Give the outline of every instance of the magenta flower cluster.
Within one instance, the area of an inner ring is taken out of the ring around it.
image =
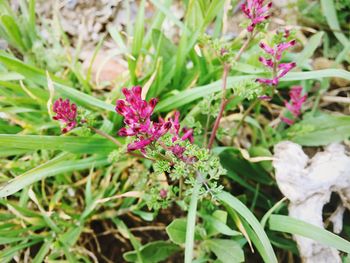
[[[65,126],[62,130],[62,133],[65,133],[71,130],[76,127],[77,123],[77,108],[76,104],[72,103],[70,103],[69,99],[64,100],[60,97],[59,99],[55,101],[53,106],[53,110],[56,114],[53,118],[54,120],[58,120],[62,122]]]
[[[148,102],[142,99],[141,95],[142,89],[138,86],[129,89],[123,88],[121,92],[125,95],[125,100],[119,99],[116,104],[116,112],[123,116],[126,127],[121,128],[118,133],[121,136],[132,136],[136,138],[134,142],[128,144],[128,151],[142,150],[141,152],[145,153],[145,148],[167,133],[173,134],[172,141],[175,142],[179,140],[189,140],[192,144],[193,140],[193,130],[184,128],[181,130],[179,120],[180,115],[179,112],[175,112],[174,117],[167,120],[160,118],[158,122],[151,120],[154,109],[158,101],[157,99],[153,98]],[[176,156],[181,157],[186,149],[178,145],[174,144],[175,145],[169,148]],[[180,137],[180,130],[184,134]]]
[[[252,32],[256,26],[257,25],[263,22],[269,18],[268,12],[272,6],[272,2],[270,2],[265,5],[264,4],[264,0],[248,0],[240,6],[244,14],[247,18],[251,20],[251,22],[247,29],[250,32]]]
[[[277,86],[279,82],[279,79],[286,75],[286,74],[296,66],[296,62],[284,63],[280,63],[281,58],[284,51],[289,48],[296,44],[295,39],[285,43],[281,43],[272,48],[268,45],[262,42],[259,45],[271,58],[259,57],[259,61],[264,65],[269,68],[275,73],[272,79],[264,78],[258,78],[257,81],[264,84]]]
[[[290,98],[290,102],[285,101],[285,106],[294,117],[297,118],[301,113],[301,109],[303,104],[306,100],[307,98],[307,94],[303,95],[302,94],[302,90],[303,90],[301,86],[296,86],[292,87],[289,93]],[[293,125],[294,121],[293,119],[282,116],[281,120],[289,125]]]

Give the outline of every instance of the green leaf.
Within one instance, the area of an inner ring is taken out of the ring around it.
[[[234,236],[241,235],[241,233],[237,231],[233,230],[228,226],[226,224],[226,219],[225,222],[224,222],[215,217],[214,213],[213,216],[207,215],[201,215],[201,216],[204,220],[210,227],[210,229],[212,229],[215,231],[208,231],[208,235],[212,235],[218,233],[229,236]]]
[[[58,78],[54,76],[50,76],[58,93],[71,99],[75,102],[87,107],[92,108],[99,108],[110,111],[114,111],[114,106],[77,90],[67,86],[63,80]],[[31,81],[42,86],[47,86],[47,79],[45,71],[26,64],[21,61],[14,58],[10,57],[4,53],[0,53],[0,62],[9,70],[16,72]]]
[[[37,239],[33,240],[19,244],[15,246],[11,246],[4,249],[0,252],[0,262],[7,262],[11,260],[17,253],[17,251],[23,250],[28,247],[30,247],[40,242],[41,241],[41,237]]]
[[[186,229],[185,250],[185,258],[184,262],[187,263],[191,263],[193,258],[193,253],[195,234],[196,217],[199,194],[199,193],[202,183],[200,182],[200,178],[198,177],[192,190],[192,191],[189,208],[188,207],[187,222]]]
[[[209,239],[204,242],[208,247],[217,257],[222,263],[234,263],[243,262],[244,260],[244,254],[242,249],[239,244],[235,241],[234,240],[218,239]]]
[[[156,0],[151,0],[152,4],[153,4],[170,20],[181,29],[184,33],[188,34],[189,32],[188,28],[179,20],[167,6],[162,3],[162,1]]]
[[[265,253],[261,255],[263,256],[264,262],[271,263],[276,263],[278,262],[275,254],[268,238],[260,223],[246,206],[242,203],[236,198],[230,194],[226,192],[222,192],[217,195],[218,200],[219,200],[237,212],[240,216],[244,218],[252,228],[256,234],[258,236]]]
[[[64,234],[59,237],[59,241],[68,246],[69,247],[71,247],[75,245],[75,244],[78,240],[83,230],[84,226],[83,224],[79,225],[76,225],[68,229]]]
[[[2,245],[16,242],[20,241],[24,239],[23,237],[0,237],[0,245]]]
[[[136,59],[139,54],[142,47],[143,42],[144,30],[145,24],[144,26],[145,18],[144,20],[145,10],[145,0],[141,0],[141,2],[138,8],[138,12],[135,24],[135,30],[132,45],[132,54]]]
[[[192,102],[198,99],[203,98],[221,90],[222,82],[223,81],[219,80],[218,81],[202,86],[179,92],[159,102],[155,110],[160,112],[169,111],[173,109],[178,108],[184,105]],[[303,72],[291,72],[281,79],[281,82],[314,79],[318,79],[334,77],[344,78],[345,79],[350,80],[350,72],[340,69],[326,69],[322,70]],[[259,77],[259,75],[245,75],[241,76],[232,76],[228,78],[227,83],[228,89],[234,88],[235,83],[239,82],[243,80],[255,79]]]
[[[339,142],[346,139],[350,137],[350,116],[339,116],[333,115],[323,114],[316,117],[310,116],[306,117],[303,121],[294,125],[287,130],[287,135],[289,139],[301,145],[306,146],[321,146],[329,144],[333,142]]]
[[[158,111],[164,112],[184,105],[196,100],[210,95],[221,90],[221,85],[222,81],[220,80],[204,86],[202,86],[183,91],[177,93],[172,96],[160,101],[155,110]],[[256,75],[248,75],[244,76],[240,76],[230,77],[227,84],[228,88],[232,88],[234,83],[238,81],[249,79],[253,79],[259,77]]]
[[[0,81],[8,81],[19,80],[23,80],[24,78],[21,74],[14,72],[1,72],[0,75]]]
[[[350,45],[349,39],[342,32],[342,30],[339,24],[335,7],[334,2],[333,0],[321,0],[321,4],[323,13],[326,18],[327,22],[337,39],[341,42],[344,47]]]
[[[21,175],[16,177],[8,182],[4,185],[0,186],[0,198],[8,196],[13,194],[27,186],[32,184],[46,177],[53,176],[67,172],[82,170],[89,168],[92,166],[97,167],[102,166],[107,164],[109,162],[104,158],[91,157],[80,160],[64,160],[70,157],[70,155],[65,155],[61,155]]]
[[[43,243],[41,247],[35,256],[35,257],[32,262],[35,263],[39,263],[44,262],[44,259],[47,254],[49,251],[52,245],[52,239],[50,238],[44,242]]]
[[[328,78],[335,77],[342,78],[348,80],[350,80],[350,72],[342,69],[323,69],[325,70],[321,70],[302,72],[291,72],[281,79],[282,82],[290,81],[305,80],[313,79],[315,80],[324,78]]]
[[[176,252],[180,250],[180,249],[177,245],[164,241],[155,241],[157,242],[152,242],[145,245],[141,247],[140,251],[143,263],[156,263],[164,260]],[[138,262],[137,259],[137,255],[136,251],[131,251],[123,254],[124,259],[128,262]]]
[[[8,36],[8,40],[20,50],[22,51],[26,49],[25,46],[25,45],[22,40],[22,37],[21,32],[14,18],[8,15],[2,15],[1,18],[2,25],[6,31],[6,32]]]
[[[103,138],[87,137],[61,136],[54,136],[32,135],[20,135],[4,134],[0,134],[0,146],[3,147],[19,149],[34,150],[44,149],[49,150],[59,150],[74,153],[108,153],[115,150],[116,146],[111,142]]]
[[[135,250],[131,252],[135,252],[136,253],[136,257],[138,262],[142,262],[142,257],[140,251],[141,247],[141,243],[140,242],[131,232],[123,221],[118,218],[112,218],[112,220],[116,225],[118,229],[118,230],[124,237],[129,239],[132,245]]]
[[[298,55],[296,58],[295,62],[296,62],[298,66],[302,66],[314,53],[320,44],[321,44],[323,35],[325,34],[322,31],[315,34],[309,39],[304,48]]]
[[[166,231],[171,241],[176,244],[183,244],[185,243],[186,235],[186,228],[187,220],[185,219],[175,219],[166,227]]]
[[[324,229],[308,223],[304,221],[293,218],[288,216],[278,215],[271,215],[269,222],[269,227],[271,230],[293,234],[302,236],[316,241],[320,243],[337,249],[346,253],[350,253],[350,242]]]
[[[206,15],[205,13],[204,19],[203,26],[205,26],[209,24],[220,12],[221,9],[223,9],[223,6],[225,2],[224,0],[212,0],[214,1],[210,1],[210,3],[209,7],[204,7],[207,8]]]

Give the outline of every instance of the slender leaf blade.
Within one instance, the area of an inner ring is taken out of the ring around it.
[[[269,228],[275,231],[284,232],[301,236],[312,239],[321,243],[337,249],[346,253],[350,253],[350,242],[324,229],[301,220],[296,219],[289,216],[279,215],[271,215],[269,221]]]

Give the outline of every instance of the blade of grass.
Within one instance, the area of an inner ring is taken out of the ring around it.
[[[204,97],[212,94],[221,90],[221,80],[202,86],[179,92],[174,95],[163,100],[158,104],[155,110],[162,112],[171,110],[179,107]],[[318,79],[334,77],[344,78],[345,79],[350,80],[350,72],[340,69],[326,69],[324,70],[320,70],[304,72],[292,72],[287,75],[281,79],[281,82],[303,80]],[[228,78],[227,83],[228,89],[234,88],[234,84],[242,80],[255,79],[260,76],[256,75],[245,75],[243,76],[233,76]]]
[[[350,253],[350,242],[326,230],[301,220],[296,219],[288,216],[278,215],[271,215],[269,222],[269,227],[271,230],[293,234],[302,236],[316,241],[323,244],[337,249],[346,253]]]
[[[161,3],[161,1],[157,0],[151,0],[152,3],[170,20],[181,29],[184,33],[189,34],[190,32],[186,25],[182,23],[179,19],[177,19],[173,13],[166,5],[166,4]]]
[[[131,53],[134,59],[129,58],[128,61],[129,69],[131,80],[133,85],[137,85],[137,79],[136,70],[138,57],[139,57],[143,42],[144,34],[144,22],[145,10],[145,0],[141,0],[141,2],[138,8],[138,11],[135,24],[133,39],[132,44]]]
[[[7,34],[9,42],[10,42],[17,48],[22,52],[26,50],[26,47],[22,39],[21,32],[14,18],[8,15],[2,15],[1,17],[1,21],[4,28]]]
[[[187,263],[191,263],[193,258],[194,239],[195,233],[196,214],[200,188],[202,184],[203,183],[199,182],[199,178],[197,178],[196,182],[193,188],[187,217],[186,235],[185,244],[185,255],[184,262]]]
[[[35,150],[43,149],[50,150],[58,150],[70,152],[75,153],[107,153],[115,149],[115,144],[103,138],[88,137],[60,136],[53,136],[31,135],[22,135],[0,134],[0,146],[5,147],[18,149]]]
[[[39,263],[44,262],[44,259],[47,254],[49,251],[52,245],[52,239],[50,238],[48,238],[42,245],[38,252],[35,256],[32,262],[33,263]]]
[[[218,199],[226,205],[230,207],[238,213],[241,217],[245,219],[259,238],[259,242],[262,243],[257,245],[261,245],[264,252],[265,262],[272,263],[278,263],[277,259],[270,242],[266,234],[258,220],[255,217],[247,207],[236,198],[230,194],[226,192],[222,192],[217,195]]]
[[[326,19],[328,24],[333,32],[336,37],[339,41],[345,47],[349,45],[350,43],[349,39],[342,33],[341,32],[341,28],[338,20],[334,2],[333,0],[321,0],[322,11]]]
[[[324,35],[324,32],[321,31],[315,34],[309,39],[304,48],[298,55],[295,61],[296,62],[298,66],[302,66],[314,53],[318,47],[321,43],[322,39]]]
[[[95,98],[96,97],[91,96],[67,86],[64,80],[57,78],[56,76],[50,75],[50,76],[55,86],[55,90],[57,90],[62,96],[66,96],[79,103],[84,106],[91,108],[99,108],[110,111],[114,111],[114,106],[105,102]],[[33,82],[42,86],[47,86],[47,79],[46,72],[42,70],[26,64],[1,52],[0,55],[0,63],[6,66],[6,68],[10,70],[18,73],[22,75],[27,79]]]
[[[96,157],[90,157],[85,159],[79,160],[67,160],[57,161],[56,158],[45,163],[21,175],[16,177],[8,182],[4,185],[0,187],[0,198],[2,198],[13,194],[27,186],[32,184],[44,178],[68,172],[87,169],[91,167],[91,166],[98,167],[106,165],[108,162],[106,158]]]

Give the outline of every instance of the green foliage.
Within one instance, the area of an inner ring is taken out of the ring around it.
[[[167,226],[166,231],[171,241],[176,244],[180,245],[185,243],[186,233],[186,226],[187,222],[186,219],[175,219]]]
[[[114,80],[101,84],[93,76],[92,64],[85,73],[79,58],[80,49],[70,45],[70,39],[61,32],[59,21],[42,18],[36,13],[34,0],[19,0],[19,9],[13,10],[9,0],[0,0],[0,37],[10,46],[0,52],[0,262],[28,260],[34,262],[97,262],[104,251],[105,241],[110,239],[117,251],[119,261],[136,262],[161,262],[183,254],[184,247],[187,262],[238,262],[249,261],[249,244],[254,245],[263,262],[277,262],[276,255],[297,254],[297,247],[288,235],[281,235],[276,232],[302,235],[349,253],[348,218],[344,219],[345,230],[341,238],[327,231],[286,216],[286,206],[281,204],[284,200],[276,189],[272,164],[266,157],[271,157],[273,145],[282,140],[291,140],[304,146],[315,147],[350,139],[350,118],[336,111],[347,111],[343,103],[324,105],[321,97],[331,90],[330,96],[342,97],[347,90],[337,86],[337,79],[350,81],[350,74],[347,68],[349,60],[349,5],[347,0],[298,1],[300,27],[295,27],[288,38],[284,38],[282,29],[272,33],[265,22],[257,27],[259,32],[248,46],[239,61],[232,61],[248,38],[245,32],[231,34],[231,25],[226,24],[238,11],[233,8],[227,12],[224,0],[190,0],[179,3],[185,14],[183,18],[178,18],[170,0],[139,1],[134,26],[131,21],[126,21],[125,27],[108,26],[109,37],[117,44],[105,58],[107,62],[118,56],[129,68]],[[170,134],[162,137],[146,152],[127,153],[127,145],[134,139],[117,137],[117,132],[123,124],[121,118],[115,112],[115,100],[122,97],[119,88],[140,85],[145,87],[145,99],[159,97],[153,118],[161,117],[166,120],[173,110],[179,110],[183,119],[181,125],[194,130],[195,144],[179,140],[174,143]],[[271,93],[254,80],[258,77],[266,77],[266,68],[258,63],[258,56],[262,53],[257,43],[262,39],[273,44],[278,44],[298,37],[298,48],[286,55],[283,60],[296,62],[299,68],[284,76],[270,101],[260,101],[258,97]],[[60,134],[59,124],[53,121],[52,103],[59,97],[68,98],[79,106],[79,127],[64,135]],[[280,115],[288,99],[288,89],[294,85],[302,85],[309,97],[297,122],[290,127],[280,122]],[[221,105],[223,95],[228,101],[223,113],[213,150],[207,150],[208,141]],[[336,59],[329,69],[314,70],[313,59],[321,56]],[[227,80],[227,93],[222,94],[223,63],[231,65]],[[176,145],[185,148],[184,159],[179,158],[169,148]],[[125,1],[125,11],[130,18],[135,10]],[[167,30],[167,24],[173,24],[178,36],[174,37]],[[162,237],[167,233],[170,240],[161,241],[155,231],[162,231]],[[152,231],[151,235],[139,231],[147,223]],[[98,55],[104,44],[103,38],[96,48],[94,55]],[[313,34],[305,34],[305,28],[314,28]],[[93,129],[98,129],[103,132],[96,135]],[[171,222],[164,231],[164,222]],[[269,221],[269,229],[263,229]],[[248,25],[246,19],[241,26]]]
[[[302,145],[309,146],[320,146],[327,145],[333,142],[339,142],[343,140],[348,139],[350,135],[350,118],[347,116],[337,116],[322,114],[318,116],[307,115],[304,120],[287,130],[287,136],[292,140]]]
[[[161,241],[158,241],[150,243],[140,247],[140,253],[142,262],[147,263],[156,263],[160,262],[164,260],[176,252],[179,251],[180,248],[176,245],[167,242]],[[128,262],[138,262],[138,259],[137,254],[135,251],[131,251],[123,254],[124,259]]]
[[[288,216],[278,215],[272,215],[269,221],[270,229],[283,232],[300,235],[304,237],[310,238],[317,241],[321,243],[335,248],[346,253],[350,253],[350,242],[328,231],[316,226]]]
[[[227,263],[231,262],[233,263],[244,262],[244,255],[243,251],[237,242],[233,241],[234,240],[218,239],[212,239],[207,241],[206,240],[205,244],[216,256],[218,260],[219,260],[223,263]]]
[[[251,100],[256,99],[264,94],[262,86],[259,83],[246,80],[236,83],[233,89],[235,95],[242,98],[243,99]]]

